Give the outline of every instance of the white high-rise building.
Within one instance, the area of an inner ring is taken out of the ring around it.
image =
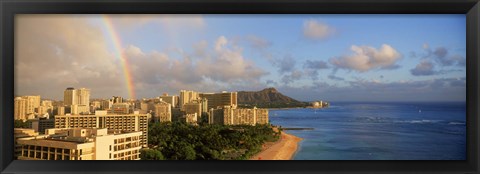
[[[90,104],[90,89],[83,88],[77,89],[75,89],[71,87],[68,87],[64,92],[64,105],[67,106],[71,106],[71,108],[75,108],[75,106],[81,107],[82,108],[84,107],[89,108]],[[72,111],[71,113],[76,113]]]

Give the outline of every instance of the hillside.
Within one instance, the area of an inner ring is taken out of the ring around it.
[[[300,107],[304,107],[308,105],[308,103],[299,101],[292,98],[284,95],[278,91],[274,88],[267,88],[260,91],[239,91],[237,97],[238,103],[240,107],[245,107],[249,108],[255,106],[261,108],[281,108]]]

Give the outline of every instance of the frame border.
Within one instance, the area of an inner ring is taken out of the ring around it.
[[[479,0],[438,0],[434,2],[427,0],[284,0],[249,0],[238,2],[231,0],[146,0],[139,1],[129,0],[114,1],[110,0],[100,2],[92,0],[83,1],[75,0],[71,1],[63,0],[5,0],[0,2],[1,21],[0,46],[0,79],[2,86],[0,90],[0,173],[6,173],[162,173],[241,173],[246,172],[267,173],[353,173],[403,173],[407,172],[436,173],[479,173],[479,143],[480,135],[479,128],[480,124],[478,110],[480,106],[479,100],[480,96],[478,83],[480,74],[478,60],[480,56],[480,6]],[[159,13],[182,14],[279,14],[293,13],[298,14],[393,14],[399,13],[408,14],[440,14],[449,13],[466,15],[467,32],[467,125],[467,161],[461,161],[363,161],[239,161],[108,161],[23,161],[13,160],[13,120],[13,116],[14,78],[14,56],[13,52],[14,40],[14,14],[43,14],[41,13],[60,14],[68,14],[73,13],[84,14]]]

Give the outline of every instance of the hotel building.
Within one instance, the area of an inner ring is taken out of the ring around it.
[[[105,111],[96,111],[94,115],[59,115],[55,116],[55,128],[108,128],[109,130],[120,131],[141,131],[142,135],[140,139],[141,144],[145,147],[147,147],[148,133],[148,120],[149,114],[140,114],[137,112],[133,114],[109,114]]]
[[[210,109],[217,109],[218,107],[229,106],[236,108],[237,104],[237,92],[223,92],[221,93],[201,93],[199,97],[207,99],[208,103],[207,108]]]
[[[240,109],[229,106],[224,106],[223,108],[215,109],[211,108],[209,116],[209,124],[213,124],[234,125],[247,125],[264,124],[268,124],[269,120],[268,119],[268,109],[259,109],[255,107],[252,109]]]
[[[100,129],[94,128],[73,128],[69,129],[48,129],[46,132],[47,134],[43,136],[35,136],[20,138],[17,139],[17,146],[19,146],[21,150],[18,156],[18,160],[139,160],[140,158],[141,140],[142,132],[138,131],[134,132],[122,131],[110,131],[105,128]]]

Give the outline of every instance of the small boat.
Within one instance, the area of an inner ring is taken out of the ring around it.
[[[417,111],[420,113],[421,113],[421,110]]]

